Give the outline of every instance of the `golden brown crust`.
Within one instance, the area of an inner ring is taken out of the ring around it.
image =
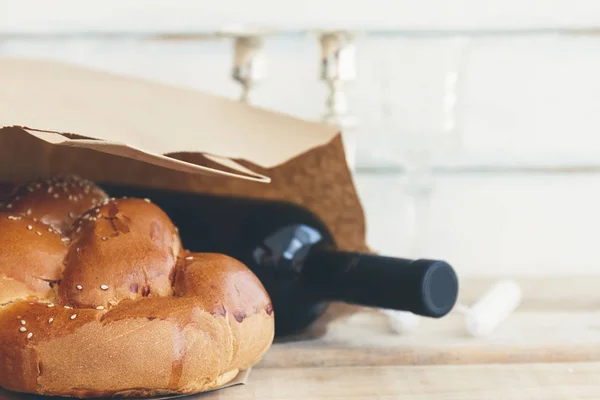
[[[63,271],[63,259],[67,252],[67,240],[50,227],[38,221],[34,221],[26,217],[9,213],[0,213],[0,304],[19,299],[24,299],[29,296],[52,297],[53,294],[49,283],[58,281]]]
[[[57,289],[58,295],[62,303],[82,307],[112,306],[125,299],[137,299],[150,296],[170,296],[172,292],[171,287],[171,279],[181,246],[180,239],[171,221],[161,209],[154,204],[138,199],[121,199],[107,201],[98,207],[90,209],[75,222],[70,229],[72,243],[65,261],[66,268]],[[94,267],[101,264],[102,268]]]
[[[82,179],[76,176],[66,176],[33,181],[15,188],[10,198],[0,207],[0,211],[10,212],[16,214],[24,215],[50,225],[60,231],[65,229],[82,213],[94,205],[103,202],[108,196],[104,191],[90,181]]]
[[[251,360],[256,358],[270,346],[273,337],[261,333],[264,328],[264,321],[256,318],[248,318],[254,315],[262,315],[269,319],[272,315],[273,309],[270,300],[257,277],[251,272],[239,261],[225,255],[209,253],[187,253],[180,260],[177,267],[173,286],[174,296],[192,296],[200,302],[204,309],[216,316],[226,316],[233,335],[236,339],[233,343],[233,357],[241,362],[239,366],[244,369],[250,366],[246,360]],[[216,282],[222,283],[217,286]]]
[[[177,393],[195,393],[219,387],[235,377],[237,372],[258,362],[273,341],[274,325],[270,300],[257,278],[239,261],[223,255],[190,253],[181,250],[179,237],[169,218],[155,205],[140,199],[112,199],[87,210],[65,234],[69,239],[40,222],[18,215],[0,213],[0,297],[6,297],[0,310],[0,386],[9,390],[38,394],[83,397],[114,396],[150,396]],[[42,228],[47,230],[41,235],[36,233]]]

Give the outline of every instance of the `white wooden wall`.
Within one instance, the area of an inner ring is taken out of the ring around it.
[[[13,17],[1,21],[0,30],[39,31],[80,29],[102,31],[183,30],[221,29],[225,24],[253,24],[295,29],[330,27],[337,26],[345,28],[372,29],[498,29],[581,28],[597,27],[600,17],[600,5],[594,0],[396,0],[392,2],[387,0],[255,0],[251,1],[231,0],[210,1],[206,0],[172,0],[167,2],[160,0],[105,0],[101,2],[83,2],[75,0],[57,0],[50,2],[43,0],[2,0],[0,4],[6,13],[10,12]]]

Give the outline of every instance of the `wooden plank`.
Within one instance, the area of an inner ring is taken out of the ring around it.
[[[600,312],[516,312],[495,332],[487,338],[474,338],[466,335],[461,315],[452,315],[442,320],[423,320],[417,331],[402,335],[391,332],[386,317],[376,312],[371,311],[356,314],[344,320],[332,321],[325,336],[318,339],[274,344],[259,365],[264,368],[315,367],[406,365],[510,363],[600,361]]]
[[[443,348],[439,349],[433,348],[402,349],[386,348],[329,348],[307,349],[273,348],[257,367],[262,368],[335,367],[422,365],[451,365],[504,364],[544,362],[583,362],[600,360],[600,353],[597,348],[589,346],[566,346],[562,345],[551,348],[497,347],[487,348],[483,347],[475,349],[469,348]]]
[[[557,363],[553,364],[538,364],[459,366],[340,367],[332,368],[253,369],[248,385],[231,388],[206,395],[203,399],[226,399],[230,400],[265,399],[291,400],[296,399],[331,400],[335,399],[428,400],[485,400],[489,399],[552,400],[600,399],[600,381],[597,377],[600,372],[600,363]]]

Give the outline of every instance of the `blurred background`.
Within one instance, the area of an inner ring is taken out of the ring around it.
[[[0,0],[0,56],[52,59],[209,92],[311,120],[341,124],[344,130],[348,157],[366,213],[370,247],[389,255],[446,259],[465,275],[587,275],[600,270],[595,264],[600,257],[597,229],[600,225],[600,3],[593,0],[430,0],[426,1],[336,0],[125,1],[105,0],[101,2]]]

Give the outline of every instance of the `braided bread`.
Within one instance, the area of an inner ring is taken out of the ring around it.
[[[274,333],[273,311],[269,297],[255,275],[239,261],[221,254],[188,252],[182,248],[178,232],[167,215],[149,200],[128,198],[111,199],[93,183],[74,177],[34,182],[18,187],[0,209],[0,387],[13,391],[50,395],[85,397],[113,396],[132,397],[202,392],[221,386],[258,361],[271,345]]]

